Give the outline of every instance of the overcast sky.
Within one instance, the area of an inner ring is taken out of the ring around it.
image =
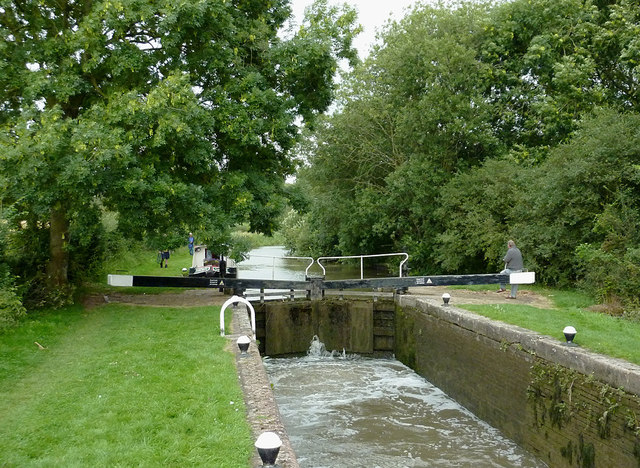
[[[416,3],[417,0],[329,0],[329,5],[337,5],[346,3],[354,7],[358,13],[358,22],[363,26],[364,30],[356,39],[353,43],[359,52],[360,58],[365,58],[368,54],[369,50],[375,39],[376,31],[382,27],[390,17],[397,20],[403,17],[406,9]],[[291,0],[291,5],[293,13],[297,23],[299,23],[303,17],[305,7],[311,4],[313,0]]]

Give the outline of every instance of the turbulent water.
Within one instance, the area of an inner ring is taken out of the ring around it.
[[[396,360],[363,358],[335,353],[333,357],[321,350],[320,355],[312,355],[300,358],[265,358],[264,362],[271,381],[280,411],[301,467],[325,468],[346,467],[370,467],[389,468],[412,467],[539,467],[546,466],[459,405],[440,390]]]

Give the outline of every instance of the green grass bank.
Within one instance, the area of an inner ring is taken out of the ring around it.
[[[463,304],[459,307],[493,319],[534,331],[564,341],[562,330],[569,325],[575,327],[578,332],[574,341],[577,345],[598,353],[626,360],[640,366],[640,349],[638,342],[640,335],[640,323],[635,316],[615,316],[591,309],[595,302],[587,295],[576,291],[557,290],[535,286],[530,288],[536,293],[548,296],[554,304],[554,308],[543,309],[517,303],[481,305],[471,304]]]
[[[78,306],[62,310],[33,313],[18,327],[0,336],[0,459],[6,467],[83,466],[207,466],[235,468],[248,465],[253,448],[241,391],[238,384],[233,355],[224,349],[228,340],[219,336],[218,307],[182,308],[138,307],[110,304],[86,310]]]

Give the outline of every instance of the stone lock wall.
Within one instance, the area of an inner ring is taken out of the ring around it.
[[[297,301],[279,302],[273,301],[253,304],[256,314],[256,333],[262,354],[272,356],[306,353],[314,336],[318,336],[328,350],[335,350],[363,354],[392,353],[394,348],[394,313],[395,305],[393,300],[354,300],[324,299],[313,301]]]
[[[618,360],[594,354],[580,348],[572,348],[552,339],[521,328],[496,322],[453,307],[446,307],[426,299],[413,296],[400,296],[397,301],[395,321],[395,352],[398,359],[426,378],[479,417],[499,429],[507,436],[553,467],[640,467],[640,367]]]

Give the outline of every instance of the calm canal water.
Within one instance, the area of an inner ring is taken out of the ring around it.
[[[365,468],[442,467],[543,467],[547,466],[505,437],[498,431],[476,417],[422,377],[394,359],[375,359],[341,353],[328,353],[322,348],[321,337],[310,338],[309,355],[296,358],[265,358],[264,363],[286,428],[301,467],[306,468],[333,468],[342,467]],[[300,276],[300,265],[282,259],[274,261],[256,256],[267,252],[285,254],[281,247],[258,249],[252,260],[263,265],[254,265],[255,270],[239,268],[240,277],[286,279],[304,279],[304,265]],[[359,266],[350,271],[333,273],[348,278],[359,277]]]
[[[285,248],[281,246],[268,246],[255,249],[250,252],[248,259],[238,263],[238,274],[240,278],[250,278],[284,280],[305,280],[305,270],[311,260],[284,258],[288,255]],[[354,260],[349,264],[328,261],[322,261],[325,266],[327,279],[349,279],[360,278],[361,274],[359,260]],[[366,259],[364,265],[364,273],[366,277],[377,277],[398,276],[398,271],[389,273],[386,269],[376,268],[374,263],[375,259]],[[323,270],[314,262],[308,273],[312,275],[321,275]]]

